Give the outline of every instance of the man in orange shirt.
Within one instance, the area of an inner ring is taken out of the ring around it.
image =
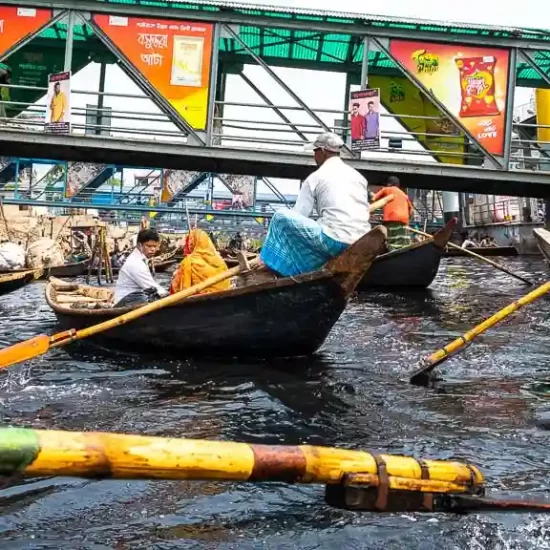
[[[395,176],[389,176],[385,187],[375,194],[373,200],[376,201],[389,195],[393,195],[394,199],[383,207],[383,222],[388,231],[388,235],[387,246],[389,251],[395,250],[410,245],[410,235],[407,228],[412,210],[412,205],[406,193],[401,190],[399,179]]]

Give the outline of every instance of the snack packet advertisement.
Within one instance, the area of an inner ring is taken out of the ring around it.
[[[395,60],[402,64],[417,81],[430,91],[447,110],[488,152],[497,156],[503,156],[506,121],[507,90],[509,69],[509,50],[452,44],[390,40],[390,53]]]

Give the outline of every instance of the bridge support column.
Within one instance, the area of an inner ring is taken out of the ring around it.
[[[460,218],[459,213],[460,213],[459,202],[459,193],[455,192],[443,192],[442,195],[444,218],[445,223],[454,217]]]

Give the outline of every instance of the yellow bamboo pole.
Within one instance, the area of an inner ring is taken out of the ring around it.
[[[423,366],[414,373],[410,378],[411,383],[415,383],[426,377],[435,367],[464,348],[475,338],[522,307],[532,302],[550,292],[550,282],[547,282],[536,289],[510,304],[444,347],[438,350],[423,360]]]
[[[383,207],[390,202],[394,200],[394,196],[395,195],[391,194],[370,204],[370,210],[373,211],[379,209]]]
[[[447,246],[460,250],[465,253],[483,262],[488,264],[505,273],[517,279],[530,286],[535,286],[532,282],[515,273],[511,271],[505,267],[482,256],[466,248],[463,248],[451,242],[447,242]],[[429,234],[411,227],[407,227],[410,231],[428,238],[433,238],[433,236]]]
[[[382,460],[392,488],[447,493],[463,493],[483,485],[484,477],[475,466],[458,462],[425,460],[420,462],[412,457],[388,455],[374,455],[368,452],[316,446],[294,446],[262,445],[233,442],[168,438],[108,433],[53,431],[13,428],[2,428],[0,432],[0,462],[4,476],[19,472],[29,476],[54,476],[99,477],[126,479],[207,479],[257,482],[266,481],[282,481],[302,483],[336,484],[341,482],[344,474],[359,474],[365,484],[378,485],[379,464]]]

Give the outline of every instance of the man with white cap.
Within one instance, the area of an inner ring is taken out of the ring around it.
[[[367,181],[359,172],[344,163],[340,157],[340,151],[344,144],[341,138],[335,134],[328,132],[319,135],[313,144],[314,156],[318,169],[304,181],[293,210],[283,210],[275,213],[270,223],[268,233],[261,252],[261,259],[269,269],[283,276],[291,276],[319,269],[331,258],[339,254],[370,230]],[[318,215],[317,221],[310,218],[315,208]]]

